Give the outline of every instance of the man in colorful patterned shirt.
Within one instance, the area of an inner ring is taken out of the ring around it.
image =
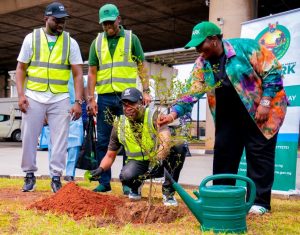
[[[247,166],[247,174],[255,183],[257,189],[255,202],[250,211],[255,214],[264,214],[270,210],[271,190],[274,181],[275,149],[278,131],[284,120],[287,104],[287,98],[283,86],[281,71],[281,65],[271,52],[252,39],[236,39],[222,40],[221,30],[214,24],[210,22],[201,22],[194,27],[191,40],[184,48],[194,47],[200,55],[197,59],[183,95],[173,105],[171,113],[160,117],[158,124],[171,123],[173,119],[191,111],[194,103],[207,91],[208,103],[214,119],[216,128],[215,135],[213,174],[226,173],[237,174],[241,157],[245,147]],[[235,180],[227,179],[213,182],[215,184],[235,184]]]

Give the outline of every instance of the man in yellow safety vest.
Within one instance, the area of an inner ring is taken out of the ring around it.
[[[120,173],[120,179],[122,183],[130,188],[129,199],[136,200],[141,200],[141,187],[145,179],[151,177],[160,177],[164,167],[169,171],[176,182],[178,181],[180,172],[184,162],[187,150],[187,146],[183,142],[172,144],[170,132],[168,126],[161,126],[158,130],[156,123],[158,113],[153,106],[147,107],[142,104],[142,93],[135,88],[128,88],[121,94],[121,100],[124,112],[120,117],[114,126],[111,135],[108,150],[99,167],[95,170],[91,171],[92,179],[102,178],[103,174],[110,168],[114,161],[122,144],[128,158]],[[170,180],[166,178],[162,186],[163,200],[164,205],[169,206],[177,206],[177,202],[174,196],[175,190],[172,188]],[[149,172],[149,165],[150,161],[155,159],[161,162],[158,168]],[[156,150],[156,146],[155,141],[158,141],[158,147]]]
[[[70,119],[77,120],[81,115],[81,102],[83,89],[82,72],[82,59],[79,47],[77,43],[64,29],[66,18],[69,16],[61,3],[55,2],[46,7],[44,19],[45,21],[45,27],[35,29],[25,37],[18,59],[18,64],[16,70],[16,82],[19,100],[19,107],[22,112],[22,170],[26,172],[25,181],[22,191],[27,192],[34,191],[36,184],[36,179],[34,174],[38,169],[36,165],[36,155],[38,140],[43,124],[45,116],[47,116],[50,132],[52,148],[52,155],[49,163],[50,175],[52,179],[51,186],[53,192],[57,192],[61,187],[61,183],[60,178],[65,168],[67,153],[67,141]],[[68,86],[71,70],[74,78],[75,96],[75,103],[71,108],[69,99]]]
[[[137,36],[130,30],[126,30],[120,25],[121,19],[118,8],[112,4],[106,4],[99,9],[99,22],[102,26],[104,32],[99,33],[97,37],[91,44],[89,56],[88,89],[88,108],[89,114],[97,115],[97,158],[100,163],[106,153],[112,126],[105,120],[109,119],[109,114],[120,116],[123,112],[122,106],[119,101],[122,91],[130,87],[136,87],[136,80],[139,75],[143,88],[143,101],[145,105],[151,102],[148,76],[144,66],[144,53],[140,42]],[[106,192],[111,191],[110,181],[111,179],[111,171],[107,170],[103,175],[99,181],[99,185],[93,190],[97,192]],[[96,103],[94,95],[95,90],[99,96]],[[125,194],[129,192],[124,191]]]

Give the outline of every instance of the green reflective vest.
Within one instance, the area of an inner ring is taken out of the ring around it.
[[[47,91],[49,86],[52,93],[64,93],[68,92],[68,81],[70,77],[71,70],[70,69],[71,67],[69,62],[70,42],[70,37],[68,32],[64,32],[58,37],[56,42],[51,52],[48,45],[48,41],[43,29],[41,28],[39,29],[35,29],[32,34],[33,36],[32,40],[33,50],[33,54],[28,68],[27,69],[27,88],[31,90],[40,91]]]
[[[156,131],[153,125],[152,116],[153,118],[153,112],[151,112],[149,108],[146,108],[144,118],[143,124],[135,124],[140,125],[141,137],[138,141],[135,139],[140,137],[136,135],[137,134],[132,132],[131,126],[128,119],[125,115],[120,116],[118,124],[118,137],[119,141],[124,147],[128,160],[137,160],[141,161],[145,160],[149,160],[149,156],[152,156],[155,145],[155,140],[156,136],[155,135]]]
[[[113,58],[112,57],[109,50],[107,38],[104,33],[99,33],[96,39],[95,45],[95,49],[99,62],[99,67],[97,73],[96,90],[98,94],[101,94],[117,92],[121,92],[127,88],[132,87],[136,87],[137,69],[137,65],[135,61],[133,61],[132,56],[131,42],[132,38],[132,32],[128,30],[124,30],[125,37],[120,37],[114,53]]]

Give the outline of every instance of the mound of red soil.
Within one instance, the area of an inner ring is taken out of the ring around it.
[[[116,216],[116,208],[119,208],[124,203],[124,199],[119,198],[115,196],[101,194],[81,188],[74,183],[75,182],[70,182],[60,189],[58,192],[51,196],[35,203],[29,206],[28,208],[31,209],[35,208],[42,211],[51,211],[56,212],[62,214],[66,213],[70,215],[76,220],[78,220],[86,216],[100,216],[104,215],[111,216]]]
[[[127,198],[93,192],[79,187],[74,182],[70,182],[60,189],[57,193],[35,203],[29,206],[28,209],[32,209],[34,208],[41,211],[50,211],[61,214],[67,214],[71,216],[76,220],[91,216],[96,217],[97,224],[100,226],[108,225],[112,223],[116,224],[139,223],[170,223],[189,214],[187,207],[181,205],[178,207],[165,207],[161,202],[152,205],[150,210],[148,202],[144,200],[135,202],[131,202]]]

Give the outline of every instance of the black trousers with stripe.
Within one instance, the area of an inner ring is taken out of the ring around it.
[[[216,126],[213,168],[213,174],[228,173],[237,174],[239,165],[244,150],[245,148],[247,167],[247,176],[253,180],[256,186],[256,198],[254,204],[262,206],[268,209],[271,209],[270,203],[271,199],[271,190],[274,179],[275,157],[275,150],[277,138],[277,134],[270,139],[266,139],[248,113],[246,109],[238,97],[231,97],[234,101],[226,104],[218,99],[217,98]],[[213,184],[223,184],[234,185],[236,180],[227,179],[222,180],[216,180]]]

